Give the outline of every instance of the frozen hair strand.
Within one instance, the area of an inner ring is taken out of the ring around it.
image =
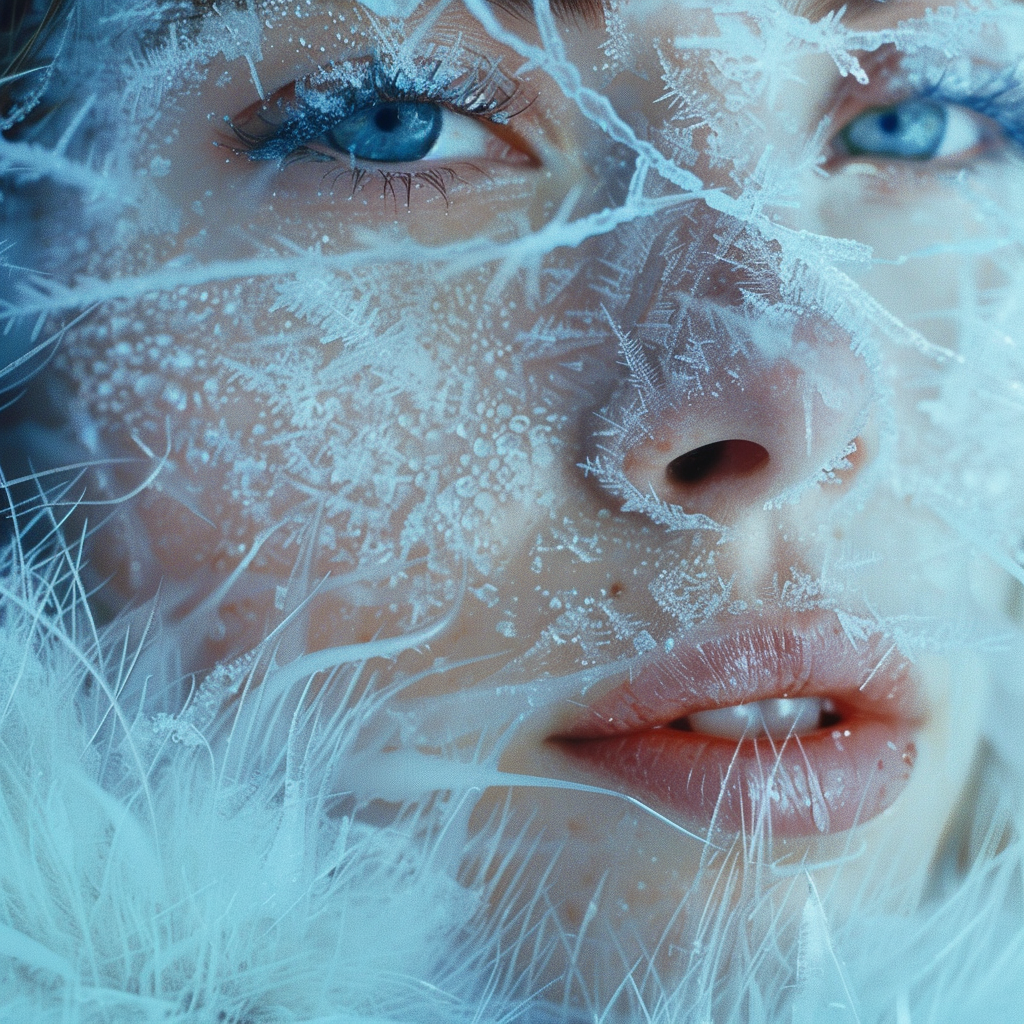
[[[0,75],[0,130],[6,132],[29,114],[37,104],[46,87],[49,65],[46,54],[59,28],[64,22],[72,7],[70,0],[49,0],[44,4],[28,0],[11,0],[0,20],[0,59],[3,63]]]

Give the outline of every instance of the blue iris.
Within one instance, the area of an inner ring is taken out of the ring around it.
[[[378,162],[409,162],[423,159],[434,146],[442,127],[442,109],[437,103],[395,101],[378,103],[354,112],[339,121],[326,131],[324,136],[330,145],[359,159]]]
[[[946,133],[947,111],[944,104],[929,99],[917,98],[890,106],[870,108],[850,122],[839,135],[845,154],[856,156],[875,156],[909,160],[923,160],[931,158],[938,152]]]

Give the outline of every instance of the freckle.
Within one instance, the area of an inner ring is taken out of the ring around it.
[[[609,592],[612,597],[617,597],[622,594],[625,588],[621,582],[616,581],[610,586]]]
[[[916,746],[914,743],[909,743],[901,756],[903,761],[909,766],[912,767],[916,760],[917,755]]]
[[[566,825],[567,831],[573,834],[580,834],[587,830],[584,822],[577,818],[571,818],[567,820]]]
[[[877,763],[877,767],[879,771],[885,770],[884,769],[884,764],[883,760],[880,759]]]

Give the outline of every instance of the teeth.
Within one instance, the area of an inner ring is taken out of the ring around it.
[[[684,721],[692,731],[725,738],[737,739],[766,737],[781,741],[791,736],[800,736],[814,731],[835,721],[837,716],[834,704],[826,698],[778,698],[690,714]]]

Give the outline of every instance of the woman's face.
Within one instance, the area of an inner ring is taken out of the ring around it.
[[[73,436],[85,460],[117,460],[92,472],[90,499],[120,502],[89,548],[112,607],[158,594],[177,671],[196,671],[271,639],[277,666],[326,650],[312,688],[327,708],[372,699],[362,770],[337,775],[362,798],[415,799],[438,787],[483,787],[469,830],[489,848],[497,901],[580,946],[551,958],[551,972],[573,959],[605,1000],[637,958],[649,957],[661,978],[686,975],[712,940],[804,904],[807,876],[837,908],[916,897],[977,753],[988,649],[1004,628],[1021,532],[1018,353],[1022,205],[1021,10],[1014,4],[929,11],[926,2],[857,3],[807,19],[778,4],[619,1],[603,14],[568,2],[557,13],[473,0],[396,5],[306,0],[211,12],[165,32],[151,57],[122,70],[124,103],[94,101],[118,193],[87,200],[81,233],[52,221],[48,271],[78,291],[45,293],[72,316],[44,378],[50,419],[32,437]],[[293,662],[297,692],[314,662]],[[743,902],[748,914],[707,913]]]

